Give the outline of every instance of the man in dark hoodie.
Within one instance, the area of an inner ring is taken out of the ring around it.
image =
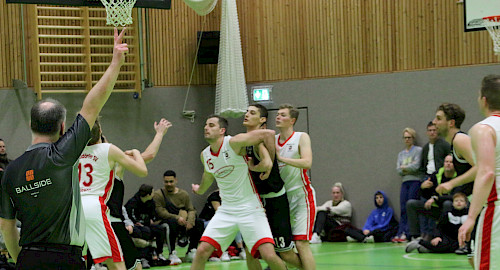
[[[421,240],[415,240],[409,243],[406,248],[406,252],[409,253],[417,249],[419,253],[426,253],[430,252],[435,253],[452,253],[459,248],[458,237],[458,231],[460,227],[465,221],[467,218],[468,213],[467,202],[467,198],[465,194],[461,192],[456,192],[453,197],[453,210],[443,212],[438,222],[437,229],[434,235],[435,236],[431,241]]]
[[[389,242],[393,236],[397,235],[398,227],[398,223],[395,219],[393,209],[389,206],[386,194],[382,191],[377,191],[374,196],[374,203],[376,207],[371,213],[367,219],[363,228],[363,230],[355,230],[351,229],[346,232],[348,241],[354,241],[371,243],[376,242]]]
[[[156,239],[156,253],[159,259],[164,261],[168,260],[163,255],[163,248],[166,238],[166,229],[160,225],[161,220],[157,217],[155,204],[153,200],[153,187],[146,184],[142,184],[139,189],[139,190],[125,205],[129,217],[135,225],[133,229],[132,237],[148,240]]]

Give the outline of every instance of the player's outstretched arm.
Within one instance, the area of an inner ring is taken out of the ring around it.
[[[148,163],[152,161],[156,156],[158,152],[164,136],[172,125],[169,121],[164,118],[163,118],[157,123],[156,121],[154,124],[154,128],[156,132],[156,134],[153,140],[143,153],[141,153],[142,156],[145,162]]]
[[[125,27],[118,36],[118,31],[115,27],[114,32],[114,40],[113,57],[110,65],[96,85],[90,90],[85,99],[80,113],[85,119],[91,128],[93,127],[94,123],[102,108],[108,99],[113,89],[119,74],[120,69],[125,60],[125,54],[128,50],[127,44],[122,42],[125,32]]]
[[[262,142],[268,149],[270,157],[275,155],[274,140],[275,131],[266,129],[255,130],[247,133],[241,133],[231,138],[229,142],[231,147],[236,153],[240,153],[242,149],[247,146],[257,145]]]
[[[8,219],[0,218],[0,230],[2,234],[8,251],[15,263],[21,250],[21,249],[18,243],[19,243],[19,233],[16,227],[16,220],[14,219]]]
[[[471,232],[474,227],[475,221],[488,197],[493,185],[495,178],[495,159],[496,137],[495,131],[488,125],[477,124],[471,129],[472,147],[477,159],[477,173],[473,189],[473,199],[471,202],[466,222],[460,227],[458,236],[460,245],[463,245],[464,241],[469,240]]]
[[[147,177],[148,171],[146,165],[139,151],[135,149],[126,151],[128,154],[125,153],[117,147],[113,145],[110,145],[109,154],[108,154],[110,161],[110,166],[114,168],[115,162],[122,166],[125,169],[140,177]]]
[[[311,143],[309,135],[305,133],[304,132],[301,136],[299,143],[299,153],[301,157],[300,159],[295,159],[282,157],[278,155],[278,158],[280,161],[292,166],[304,169],[310,169],[312,165],[312,154]]]
[[[204,172],[202,176],[202,180],[200,184],[192,184],[192,189],[193,193],[198,194],[200,195],[205,193],[211,185],[215,179],[213,175],[209,173],[204,170]],[[205,166],[205,162],[202,154],[201,153],[200,158],[203,166]]]

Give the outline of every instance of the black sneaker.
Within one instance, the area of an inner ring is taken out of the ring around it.
[[[456,254],[459,255],[467,255],[471,253],[471,250],[466,246],[461,248],[460,248],[456,250],[455,251]]]
[[[187,236],[182,236],[181,238],[180,236],[177,242],[178,246],[182,247],[186,247],[189,243],[189,240]]]

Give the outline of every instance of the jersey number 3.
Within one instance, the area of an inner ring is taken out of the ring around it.
[[[84,165],[83,166],[87,177],[88,178],[83,181],[83,185],[87,187],[91,185],[93,181],[92,175],[93,169],[92,165],[90,164],[86,164]],[[78,168],[79,182],[82,182],[82,165],[83,164],[79,163]]]

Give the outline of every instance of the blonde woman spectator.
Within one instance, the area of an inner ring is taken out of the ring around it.
[[[335,183],[332,188],[332,200],[329,200],[322,205],[317,207],[316,219],[312,238],[310,242],[312,244],[317,244],[322,242],[320,235],[324,235],[323,239],[327,241],[346,241],[345,229],[352,227],[351,223],[352,209],[351,203],[344,198],[344,189],[341,183]]]
[[[421,162],[422,148],[415,145],[416,133],[414,129],[406,127],[403,131],[403,140],[405,144],[405,149],[398,154],[397,165],[397,171],[402,178],[402,182],[400,194],[400,204],[401,214],[400,225],[397,236],[393,240],[393,242],[406,242],[407,235],[409,235],[409,229],[407,220],[406,205],[407,201],[411,199],[418,199],[418,193],[422,177],[420,169]]]

